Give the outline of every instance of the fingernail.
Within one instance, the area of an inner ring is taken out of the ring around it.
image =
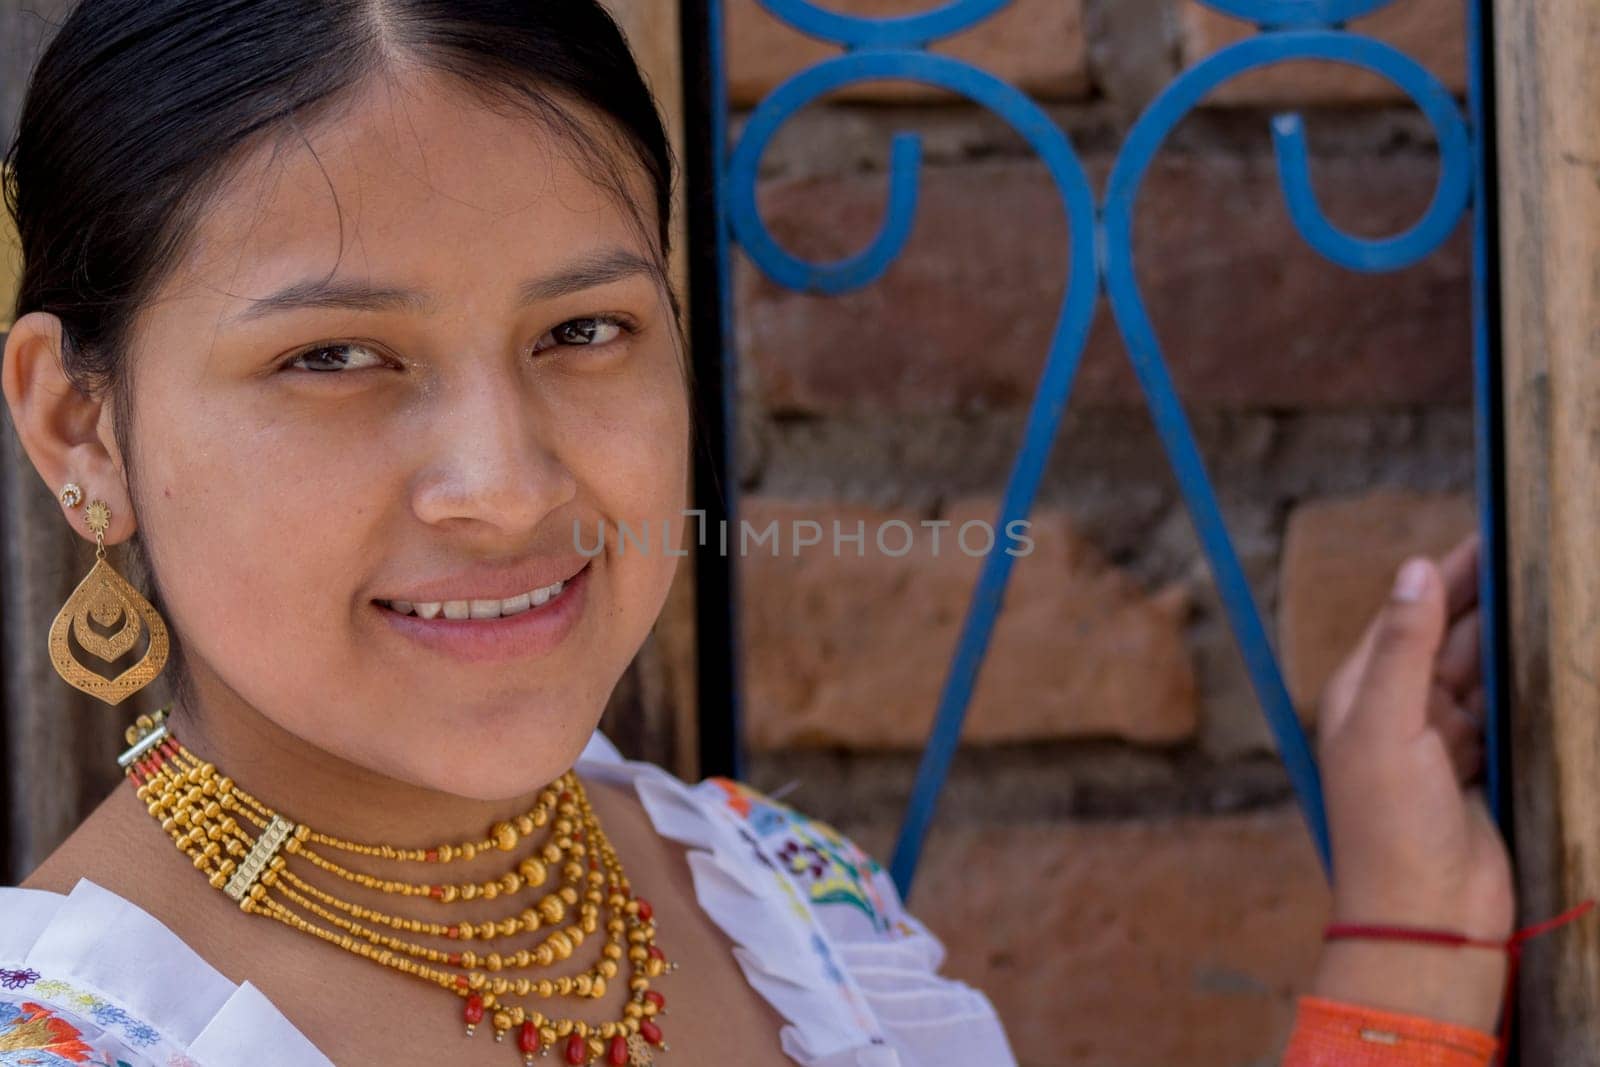
[[[1422,560],[1410,560],[1398,572],[1393,593],[1395,599],[1405,602],[1414,602],[1420,599],[1425,591],[1428,578],[1428,564]]]

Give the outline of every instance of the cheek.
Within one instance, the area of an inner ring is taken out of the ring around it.
[[[607,427],[603,445],[589,448],[590,455],[574,461],[594,467],[593,484],[607,486],[608,504],[614,505],[619,513],[659,521],[679,514],[687,502],[685,498],[687,469],[686,424],[681,408],[664,398],[649,405],[642,405],[630,419]]]
[[[325,627],[334,598],[348,588],[352,553],[359,552],[363,516],[377,505],[361,496],[378,486],[379,471],[369,469],[375,449],[349,449],[346,442],[328,439],[328,430],[252,421],[249,411],[235,409],[225,416],[198,418],[192,412],[186,422],[181,411],[166,412],[160,437],[147,433],[140,436],[140,517],[168,605],[189,644],[237,661],[227,643],[247,642],[260,663],[276,660],[279,646],[330,647],[334,633],[308,646],[302,631]]]
[[[688,551],[697,528],[691,523],[685,527],[689,454],[687,397],[675,364],[664,361],[671,372],[639,377],[626,392],[603,405],[591,407],[571,424],[560,449],[562,462],[573,472],[587,499],[582,512],[581,543],[592,550],[603,527],[608,547],[607,562],[618,582],[627,583],[619,599],[638,602],[653,615],[659,608],[680,557],[668,551]],[[617,533],[624,525],[631,534],[624,551],[616,552]],[[571,519],[563,536],[572,538]]]

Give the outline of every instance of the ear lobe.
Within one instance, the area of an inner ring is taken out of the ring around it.
[[[62,356],[62,328],[58,316],[44,312],[30,312],[15,321],[6,337],[0,379],[11,418],[26,454],[54,497],[68,480],[82,485],[86,499],[103,498],[113,510],[113,524],[106,541],[113,544],[132,531],[131,511],[120,460],[106,448],[100,432],[101,419],[110,414],[101,398],[82,393],[66,376]],[[82,522],[71,524],[83,535]]]

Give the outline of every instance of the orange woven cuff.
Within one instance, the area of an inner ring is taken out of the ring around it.
[[[1298,997],[1296,1021],[1281,1067],[1488,1067],[1498,1047],[1497,1037],[1483,1031],[1422,1016],[1410,1015],[1307,995]]]

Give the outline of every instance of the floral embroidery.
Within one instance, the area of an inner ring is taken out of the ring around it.
[[[132,1024],[137,1021],[120,1007],[106,1003],[101,1003],[91,1007],[91,1013],[95,1020],[103,1026],[110,1026],[118,1024],[127,1025]]]
[[[847,978],[828,941],[819,928],[819,919],[798,892],[792,879],[785,876],[769,858],[760,841],[743,825],[735,827],[740,837],[749,847],[754,858],[769,871],[788,903],[793,915],[810,930],[809,944],[818,957],[825,975],[834,983],[842,998],[848,1005],[855,1021],[862,1030],[873,1035],[873,1044],[881,1043],[875,1018],[852,982]]]
[[[812,936],[812,947],[822,959],[825,971],[830,979],[840,985],[844,985],[846,980],[826,942],[818,932],[813,929]]]
[[[73,1065],[91,1065],[95,1067],[131,1067],[126,1061],[109,1059],[82,1040],[82,1031],[49,1007],[32,1001],[0,1002],[0,1065],[7,1067],[69,1067]]]
[[[127,1026],[126,1032],[130,1040],[141,1047],[156,1043],[162,1039],[160,1033],[148,1024],[141,1021],[134,1021]]]
[[[41,979],[34,985],[34,990],[47,996],[62,997],[71,996],[77,992],[76,988],[58,979]]]
[[[82,1042],[82,1030],[48,1006],[30,1001],[18,1005],[0,1000],[0,1067],[58,1067],[65,1064],[91,1064],[97,1067],[132,1067],[121,1060],[110,1060]],[[146,1048],[162,1042],[161,1032],[114,1003],[60,979],[42,977],[35,969],[0,969],[0,984],[9,989],[30,988],[30,992],[94,1021],[108,1031],[118,1027],[122,1039],[135,1047]],[[174,1057],[170,1067],[195,1067],[184,1058]],[[42,1034],[48,1029],[55,1044],[40,1044]]]
[[[769,839],[782,834],[781,842],[769,842],[779,862],[807,892],[813,905],[844,905],[858,909],[880,933],[906,929],[890,917],[894,911],[882,893],[875,878],[882,870],[881,865],[838,831],[819,819],[809,818],[739,782],[724,778],[709,778],[723,793],[728,809],[741,817],[760,838]]]
[[[40,976],[38,972],[31,969],[8,969],[0,968],[0,988],[11,989],[19,989],[30,983],[38,980]]]
[[[743,826],[738,826],[737,832],[748,847],[753,858],[768,870],[776,884],[784,894],[792,912],[796,917],[809,924],[813,921],[812,913],[805,901],[797,892],[793,884],[777,867],[767,855],[760,841]]]

